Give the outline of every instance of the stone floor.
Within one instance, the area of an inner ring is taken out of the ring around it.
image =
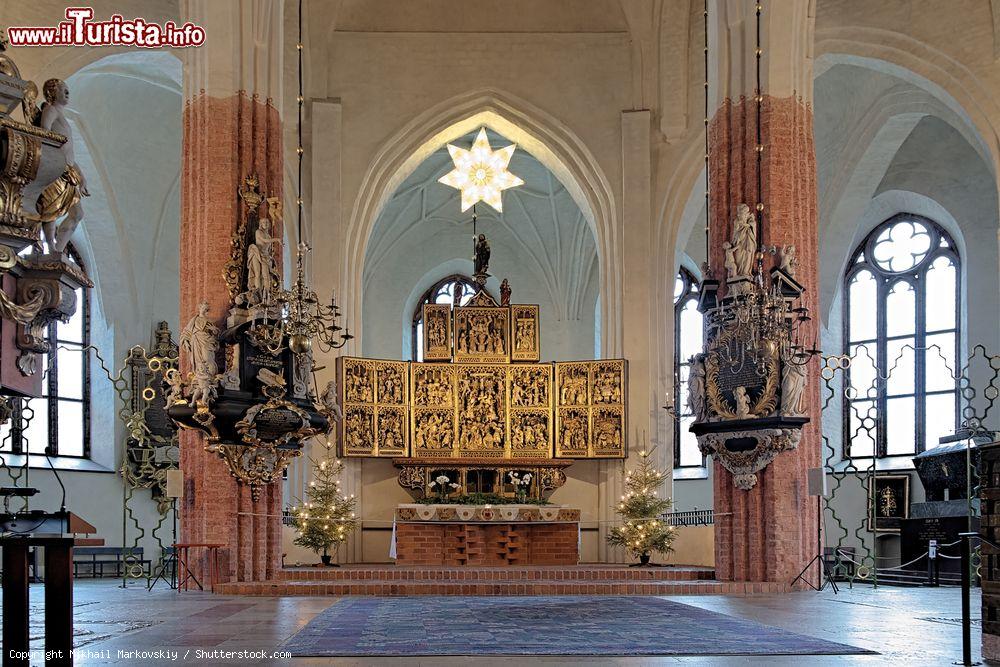
[[[336,599],[331,597],[257,597],[219,596],[197,592],[176,593],[162,586],[148,594],[142,585],[122,590],[116,580],[79,580],[75,589],[75,611],[78,652],[77,664],[114,663],[132,665],[179,664],[388,665],[401,667],[467,665],[467,658],[422,657],[386,659],[282,659],[213,658],[212,651],[253,651],[270,653]],[[956,588],[925,589],[857,586],[852,590],[842,587],[840,594],[808,592],[755,597],[691,596],[671,598],[683,603],[776,626],[816,637],[878,651],[878,656],[801,657],[721,657],[704,656],[653,658],[515,658],[517,665],[570,665],[574,664],[638,666],[681,663],[711,664],[824,665],[852,663],[946,665],[961,660],[960,591]],[[979,595],[976,589],[973,600],[974,619],[973,636],[974,660],[979,660]],[[511,658],[479,658],[476,666],[510,664]],[[41,606],[33,606],[33,636],[41,631]],[[135,652],[178,652],[175,661]],[[32,588],[33,599],[42,600],[42,588]],[[706,637],[706,652],[710,651],[712,637]]]

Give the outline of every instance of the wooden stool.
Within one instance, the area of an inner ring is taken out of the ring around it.
[[[205,578],[211,592],[214,592],[214,583],[220,582],[221,576],[218,561],[218,549],[226,545],[211,543],[177,543],[173,544],[176,556],[178,580],[177,590],[189,590],[189,581],[193,579],[201,591],[205,589],[191,571],[188,564],[190,549],[203,548],[207,550],[209,565]]]

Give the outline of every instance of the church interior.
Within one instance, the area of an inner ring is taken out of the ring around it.
[[[979,664],[1000,658],[1000,4],[982,0],[96,0],[84,8],[50,0],[0,2],[0,561],[3,665],[191,663],[306,664],[550,664]]]

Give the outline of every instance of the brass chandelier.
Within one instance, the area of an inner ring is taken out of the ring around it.
[[[276,355],[283,349],[286,340],[290,350],[297,355],[310,354],[314,339],[322,352],[327,352],[344,347],[354,336],[339,324],[341,313],[334,293],[328,304],[321,303],[317,293],[306,283],[305,270],[306,260],[312,249],[303,239],[302,215],[303,211],[302,184],[304,150],[302,139],[302,118],[304,99],[303,73],[302,0],[298,1],[297,70],[297,148],[296,218],[298,243],[296,251],[296,276],[291,289],[284,289],[279,283],[261,297],[264,314],[274,314],[273,318],[266,316],[252,324],[250,334],[255,343]]]

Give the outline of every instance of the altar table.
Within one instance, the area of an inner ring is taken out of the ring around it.
[[[489,566],[528,565],[575,565],[579,563],[580,545],[580,510],[556,505],[479,505],[417,504],[400,504],[395,510],[390,555],[400,565]]]

